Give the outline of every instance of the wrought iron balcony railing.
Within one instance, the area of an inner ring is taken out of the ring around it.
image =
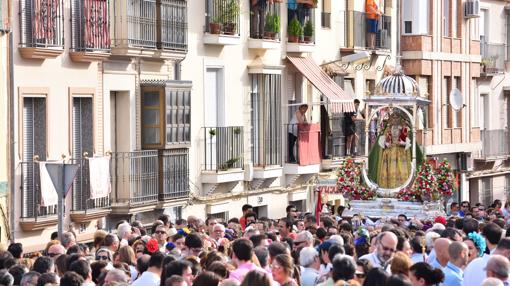
[[[368,35],[367,13],[355,11],[346,11],[346,24],[345,26],[347,30],[345,34],[348,38],[347,42],[350,47],[373,49],[391,49],[391,16],[382,15],[378,17],[375,22],[375,38],[372,43],[369,42]]]
[[[93,210],[106,208],[110,208],[110,196],[103,197],[99,198],[91,198],[90,181],[90,175],[89,160],[84,158],[82,159],[70,159],[71,163],[80,165],[73,184],[72,197],[72,211],[82,211],[87,212]]]
[[[187,16],[187,1],[183,0],[161,0],[160,5],[159,21],[158,40],[159,48],[175,50],[187,50],[187,31],[188,27]]]
[[[57,211],[57,205],[46,206],[42,206],[40,171],[39,163],[31,161],[32,162],[22,162],[21,165],[21,219],[33,219],[37,221],[40,218],[56,215]]]
[[[203,169],[209,171],[226,171],[230,169],[236,169],[243,168],[243,151],[244,149],[243,144],[244,140],[243,131],[243,127],[239,126],[234,126],[230,127],[207,127],[203,128],[205,145],[204,143],[204,153],[205,155]]]
[[[481,154],[482,158],[494,158],[508,156],[510,155],[509,144],[510,143],[509,138],[509,134],[507,130],[503,129],[497,130],[482,130],[481,133],[482,149]]]
[[[110,32],[109,1],[101,0],[73,0],[71,4],[72,18],[71,24],[72,40],[72,50],[77,51],[98,51],[109,52],[111,43]]]
[[[240,0],[206,0],[206,19],[205,21],[206,25],[205,29],[207,33],[216,34],[220,34],[233,35],[240,36]]]
[[[62,0],[19,0],[20,10],[20,47],[35,47],[46,48],[55,47],[63,47],[64,43],[64,23],[63,18],[64,4]]]
[[[112,154],[112,187],[114,199],[116,203],[140,204],[154,202],[158,201],[158,151],[148,150],[147,151],[117,152]]]
[[[281,28],[281,22],[280,5],[282,4],[277,2],[272,4],[268,4],[264,7],[259,8],[258,6],[254,7],[250,7],[250,38],[259,39],[281,40],[281,33],[280,35]]]
[[[159,193],[159,199],[164,200],[182,198],[189,196],[189,154],[188,149],[181,149],[161,150],[160,157],[162,169],[160,172],[160,179],[161,189]]]

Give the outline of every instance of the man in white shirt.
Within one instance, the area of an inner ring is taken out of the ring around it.
[[[510,264],[509,260],[505,257],[504,256],[495,254],[496,255],[491,255],[491,256],[487,263],[486,270],[487,277],[492,277],[496,278],[500,280],[505,284],[503,285],[508,285],[508,281],[510,274]]]
[[[505,238],[500,241],[501,236],[503,231],[499,226],[493,223],[489,223],[482,229],[482,234],[485,238],[487,247],[490,251],[491,255],[494,254],[500,254],[506,256],[507,258],[510,257],[510,238]],[[490,257],[489,255],[485,254],[484,256],[477,258],[467,265],[464,271],[464,275],[463,286],[477,286],[481,285],[486,277],[486,271],[484,270]]]
[[[301,286],[313,286],[318,284],[320,275],[319,270],[321,263],[320,264],[319,254],[315,248],[311,247],[305,247],[300,250],[299,259],[300,265],[304,267],[304,269],[301,274]]]
[[[380,267],[386,269],[388,263],[391,259],[396,251],[398,240],[397,236],[391,232],[387,231],[379,234],[376,239],[376,248],[374,252],[365,255],[359,258],[364,259],[370,261],[373,267]]]
[[[164,259],[165,255],[158,251],[157,250],[151,257],[149,261],[149,266],[147,271],[143,272],[141,276],[137,280],[132,283],[132,286],[159,286],[161,282],[161,275],[163,259]]]

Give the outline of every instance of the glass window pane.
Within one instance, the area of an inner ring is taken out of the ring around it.
[[[143,101],[144,106],[159,106],[160,103],[159,98],[159,92],[155,91],[153,92],[144,92],[144,96]]]
[[[159,128],[144,128],[144,134],[143,138],[144,144],[160,144],[160,132]]]
[[[159,110],[154,110],[146,109],[144,110],[143,111],[143,116],[142,121],[143,119],[143,125],[156,125],[160,124],[160,114]]]

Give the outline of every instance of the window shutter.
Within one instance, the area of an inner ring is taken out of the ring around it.
[[[287,100],[292,101],[296,100],[296,93],[295,78],[294,73],[292,73],[288,72],[286,77],[287,79],[286,83],[287,85]]]

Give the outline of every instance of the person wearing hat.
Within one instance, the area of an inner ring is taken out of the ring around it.
[[[308,123],[305,114],[308,109],[308,104],[301,104],[298,109],[294,114],[291,119],[289,123],[288,138],[288,159],[290,163],[296,163],[296,158],[294,154],[294,147],[296,142],[298,138],[298,125]]]

